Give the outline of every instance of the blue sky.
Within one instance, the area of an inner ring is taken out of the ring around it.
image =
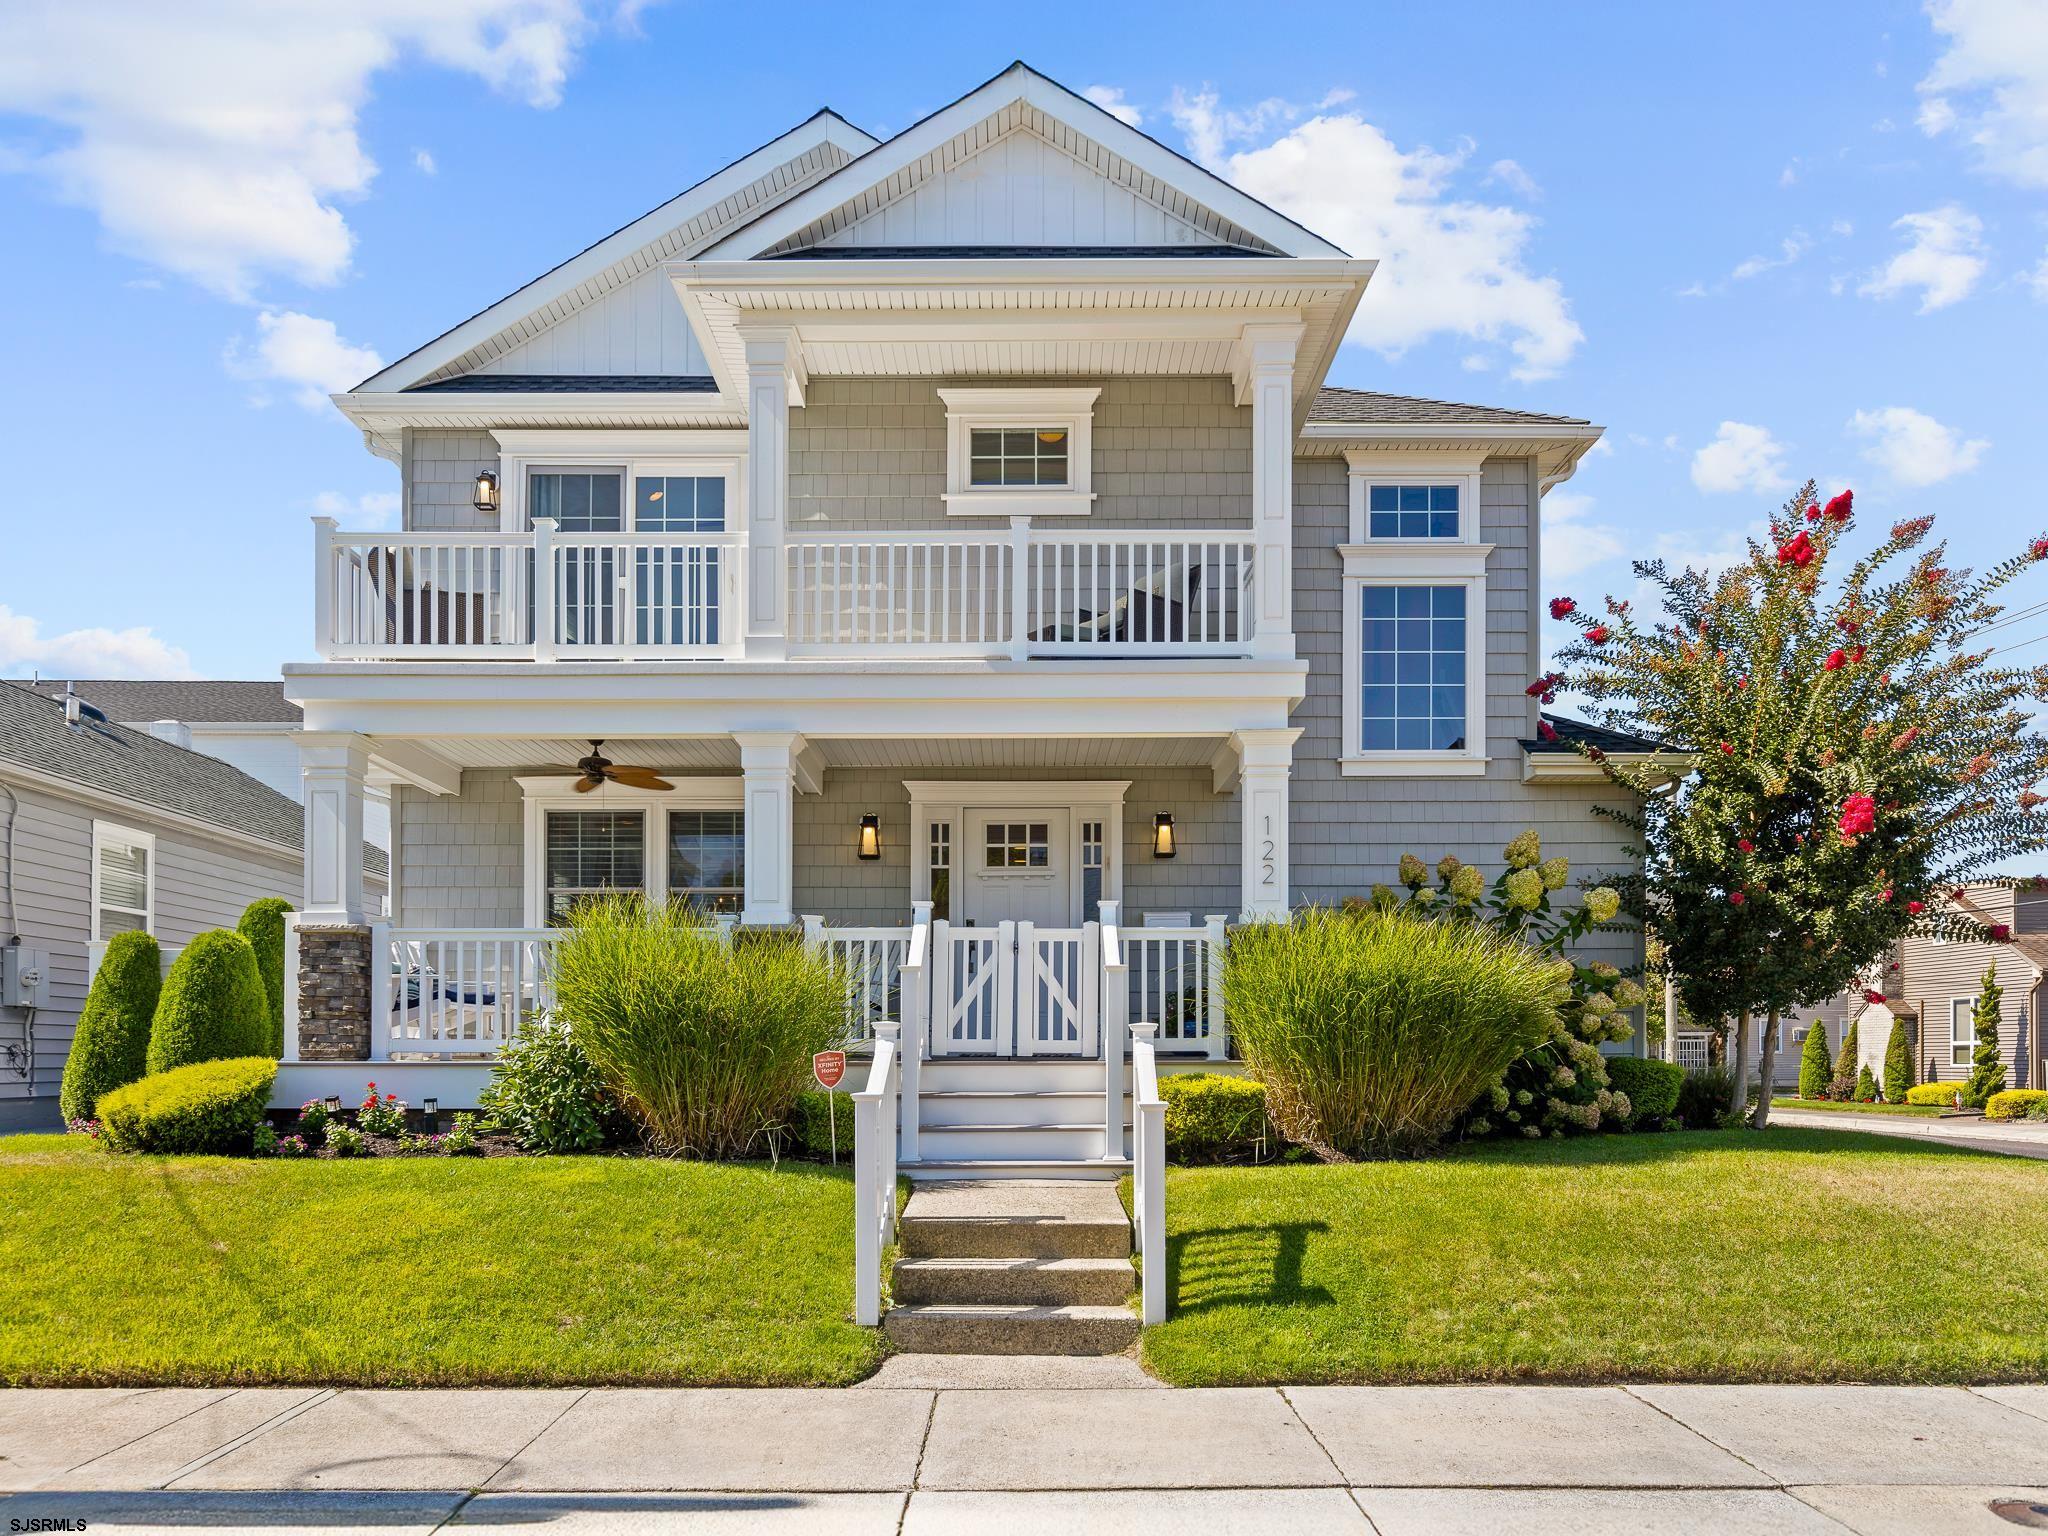
[[[319,397],[405,352],[827,103],[874,134],[895,132],[1018,58],[1137,114],[1141,125],[1382,265],[1331,382],[1584,415],[1610,428],[1606,446],[1546,503],[1552,590],[1627,590],[1629,557],[1723,558],[1799,478],[1854,486],[1869,519],[1930,511],[1964,562],[1984,564],[2048,521],[2035,502],[2048,322],[2048,9],[2038,0],[1773,5],[1034,5],[1024,26],[969,8],[935,23],[924,6],[779,7],[766,34],[751,8],[603,0],[365,0],[346,8],[247,0],[0,0],[0,370],[0,431],[12,488],[0,574],[0,673],[262,676],[310,653],[310,514],[333,508],[346,527],[389,518],[398,478]],[[2047,614],[2007,631],[2029,660],[2048,659]]]

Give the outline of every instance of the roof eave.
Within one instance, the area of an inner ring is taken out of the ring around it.
[[[1612,783],[1611,779],[1599,763],[1593,762],[1574,751],[1535,751],[1524,745],[1522,749],[1523,762],[1522,783]],[[1649,770],[1659,785],[1674,782],[1693,770],[1694,760],[1691,754],[1668,752],[1631,753],[1608,752],[1605,760],[1620,767]]]

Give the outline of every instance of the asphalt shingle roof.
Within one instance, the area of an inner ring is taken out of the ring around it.
[[[1585,419],[1430,399],[1325,386],[1318,391],[1308,416],[1311,423],[1366,424],[1550,425],[1579,427],[1590,425]]]
[[[1579,741],[1609,754],[1628,755],[1662,752],[1663,746],[1654,740],[1612,730],[1572,718],[1546,713],[1542,717],[1558,734],[1559,740],[1552,742],[1539,739],[1522,741],[1521,746],[1530,753],[1565,753],[1575,751]]]
[[[1217,243],[1131,246],[957,245],[808,247],[782,252],[761,259],[776,261],[797,260],[980,259],[1223,258],[1249,257],[1270,258],[1279,253],[1245,246]]]
[[[89,722],[76,729],[66,724],[63,705],[23,685],[0,683],[0,760],[59,781],[96,789],[154,808],[256,837],[297,854],[303,848],[303,813],[298,803],[224,762],[122,726]],[[363,853],[365,869],[380,877],[387,871],[385,853],[366,844]]]
[[[45,697],[61,700],[68,686],[114,721],[145,723],[171,719],[189,724],[256,723],[299,724],[301,709],[286,701],[280,681],[229,681],[209,680],[145,681],[115,679],[40,680],[25,685]]]
[[[711,376],[663,375],[618,375],[468,374],[411,386],[405,393],[689,393],[693,394],[716,393],[719,385]]]

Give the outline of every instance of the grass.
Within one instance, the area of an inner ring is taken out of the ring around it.
[[[1774,1108],[1825,1113],[1843,1113],[1893,1115],[1937,1118],[1947,1111],[1944,1106],[1921,1106],[1906,1104],[1874,1103],[1858,1103],[1824,1100],[1809,1100],[1791,1097],[1773,1097],[1772,1104]]]
[[[9,1261],[0,1268],[0,1385],[213,1384],[543,1385],[560,1383],[845,1384],[871,1372],[881,1355],[876,1336],[853,1325],[851,1171],[807,1164],[712,1164],[640,1158],[397,1159],[343,1162],[120,1156],[76,1136],[0,1138],[0,1221]]]
[[[2048,1373],[2048,1331],[2040,1328],[2039,1299],[2048,1292],[2048,1165],[1855,1133],[1784,1128],[1758,1133],[1685,1133],[1475,1146],[1431,1161],[1173,1170],[1167,1184],[1170,1320],[1144,1334],[1146,1363],[1180,1385],[1346,1382],[1693,1380],[1938,1382],[2037,1379]]]

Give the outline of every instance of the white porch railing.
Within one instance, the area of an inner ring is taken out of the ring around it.
[[[1007,530],[797,531],[786,542],[787,653],[796,656],[932,655],[957,657],[1224,656],[1249,654],[1255,632],[1252,534],[1228,530],[1048,530],[1018,517]],[[744,656],[744,533],[563,533],[541,518],[530,532],[342,532],[331,519],[315,518],[315,645],[322,659],[705,659]]]
[[[881,1255],[895,1236],[897,1160],[898,1025],[884,1020],[875,1026],[875,1044],[865,1085],[853,1093],[855,1117],[855,1323],[875,1327],[880,1321]]]
[[[398,1055],[494,1056],[537,1014],[552,1006],[551,953],[565,932],[559,929],[439,930],[389,928],[380,924],[372,928],[372,955],[384,958],[373,977],[371,1051],[374,1061]]]
[[[1213,1060],[1223,1060],[1227,1049],[1222,986],[1222,970],[1227,920],[1213,915],[1200,927],[1152,927],[1123,930],[1121,937],[1128,987],[1126,1018],[1157,1023],[1161,1044],[1173,1049],[1200,1048]]]
[[[913,940],[912,927],[827,927],[821,917],[807,915],[802,919],[807,943],[837,969],[844,990],[848,1042],[871,1039],[875,1022],[886,1019],[904,1019],[911,1016],[904,1006],[904,972]]]
[[[1158,1086],[1153,1024],[1142,1022],[1131,1025],[1133,1222],[1141,1270],[1141,1320],[1148,1325],[1165,1321],[1166,1314],[1165,1143],[1165,1106]]]

